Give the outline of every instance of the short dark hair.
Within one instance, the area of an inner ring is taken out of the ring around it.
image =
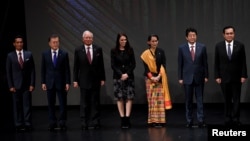
[[[222,33],[224,34],[226,29],[232,28],[235,33],[235,28],[233,26],[229,25],[230,26],[225,26],[223,29]]]
[[[15,36],[14,36],[13,40],[13,44],[17,38],[21,38],[23,41],[24,39],[22,35],[17,35]]]
[[[152,37],[156,37],[158,41],[159,39],[158,35],[154,34],[150,34],[152,35],[149,35],[147,41],[150,41]]]
[[[57,34],[53,34],[49,36],[48,41],[49,43],[51,39],[54,38],[59,38],[59,35]]]
[[[187,28],[185,32],[185,36],[187,37],[190,32],[194,32],[197,36],[197,30],[194,28],[191,27]]]

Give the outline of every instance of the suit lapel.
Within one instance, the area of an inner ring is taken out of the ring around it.
[[[20,70],[21,68],[19,64],[19,58],[17,57],[19,57],[17,53],[15,52],[17,51],[13,51],[13,57],[16,62],[16,65],[17,63]]]
[[[13,53],[13,56],[17,62],[18,63],[19,63],[18,56],[15,50]]]
[[[195,53],[195,58],[197,58],[198,55],[201,54],[201,48],[199,44],[197,43],[196,42]],[[195,60],[196,60],[197,59],[195,59]]]
[[[186,51],[183,51],[187,53],[187,55],[192,62],[192,58],[190,50],[188,44],[186,44],[184,50]]]
[[[82,49],[83,53],[86,55],[86,53],[85,46],[83,44]],[[88,56],[86,56],[86,57],[87,57]]]
[[[238,49],[238,44],[235,42],[234,41],[232,54],[231,56],[231,60],[232,58],[235,52],[236,53]]]
[[[23,50],[23,67],[25,67],[26,62],[28,58],[27,56],[27,52]]]
[[[225,55],[228,59],[229,60],[227,52],[227,47],[225,43],[224,42],[223,46],[224,44],[223,51]]]
[[[95,61],[95,56],[97,55],[97,51],[95,46],[93,44],[93,50],[92,63]]]
[[[62,55],[62,52],[59,48],[58,53],[56,66],[60,63]]]
[[[51,49],[49,49],[47,53],[48,59],[51,61],[49,61],[52,66],[54,66],[53,62]]]

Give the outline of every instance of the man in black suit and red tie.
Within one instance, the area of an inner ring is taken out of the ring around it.
[[[32,119],[31,115],[32,111],[31,106],[32,108],[32,95],[31,95],[34,90],[35,86],[35,80],[36,76],[35,71],[35,66],[33,57],[31,52],[23,49],[24,42],[23,41],[23,37],[18,35],[14,38],[13,45],[15,47],[15,51],[10,52],[7,57],[6,65],[7,77],[8,84],[10,92],[12,92],[13,100],[14,118],[15,122],[16,130],[19,131],[25,130],[28,131],[32,130]]]
[[[246,81],[247,77],[248,77],[247,72],[246,57],[244,44],[236,40],[235,39],[235,28],[232,26],[226,26],[225,28],[224,26],[222,33],[223,33],[224,41],[222,41],[216,44],[215,49],[215,61],[214,65],[215,71],[214,77],[215,77],[217,83],[220,84],[222,91],[224,99],[225,124],[228,125],[240,125],[240,108],[241,88],[242,84]]]
[[[198,34],[196,29],[192,28],[187,28],[185,33],[187,42],[179,46],[178,53],[178,74],[179,84],[183,85],[185,94],[185,107],[186,119],[187,123],[186,127],[190,128],[193,127],[194,121],[193,115],[194,109],[193,100],[193,96],[195,96],[197,108],[197,110],[196,116],[197,114],[198,127],[203,128],[201,127],[206,127],[204,110],[203,101],[203,96],[205,83],[208,81],[209,74],[208,69],[206,45],[199,42],[197,42]]]
[[[74,62],[73,79],[74,87],[76,88],[80,87],[80,114],[82,130],[87,130],[85,129],[93,128],[95,129],[100,127],[100,90],[101,86],[103,86],[105,82],[105,73],[102,48],[97,46],[97,45],[92,44],[93,42],[93,33],[87,30],[83,32],[82,38],[83,44],[75,49],[74,58]]]
[[[49,113],[49,130],[52,131],[57,127],[57,122],[59,122],[60,131],[61,130],[66,130],[67,110],[66,108],[67,104],[67,94],[69,90],[71,81],[70,69],[68,53],[65,51],[59,48],[60,43],[59,36],[55,34],[53,34],[49,37],[48,42],[50,48],[42,53],[41,73],[41,77],[42,89],[47,92],[48,105]],[[59,118],[57,119],[55,114],[55,110],[56,96],[57,95],[59,102],[59,107],[60,111]]]

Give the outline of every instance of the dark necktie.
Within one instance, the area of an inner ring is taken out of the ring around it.
[[[232,54],[230,46],[230,44],[228,44],[228,54],[227,52],[229,60],[231,60],[231,56]]]
[[[57,59],[56,51],[54,51],[53,54],[53,61],[54,67],[56,67]]]
[[[87,55],[89,63],[91,64],[92,60],[91,60],[90,47],[87,47]]]
[[[195,56],[194,47],[195,46],[191,46],[191,52],[190,50],[192,59],[194,61]]]
[[[19,52],[19,63],[21,68],[23,68],[23,61],[22,54],[23,53]]]

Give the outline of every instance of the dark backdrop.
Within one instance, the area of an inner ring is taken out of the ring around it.
[[[223,40],[222,35],[222,28],[227,25],[233,25],[236,29],[236,39],[244,43],[246,47],[247,59],[249,59],[250,50],[249,49],[250,42],[249,38],[250,12],[250,0],[209,0],[157,0],[152,1],[142,0],[9,0],[6,2],[1,2],[1,10],[5,11],[1,15],[1,50],[1,65],[5,64],[6,53],[10,51],[12,47],[9,41],[15,32],[20,32],[27,36],[27,48],[33,52],[36,61],[37,77],[37,84],[36,89],[33,95],[33,105],[38,106],[48,105],[45,92],[41,91],[40,80],[40,64],[41,52],[48,48],[47,39],[50,34],[57,33],[61,36],[61,48],[69,52],[71,69],[73,65],[73,54],[74,48],[82,44],[81,39],[82,32],[87,29],[94,33],[94,42],[103,47],[106,72],[107,79],[105,87],[102,88],[101,99],[101,104],[111,104],[115,103],[113,99],[112,71],[110,64],[110,50],[115,44],[115,40],[117,32],[126,32],[135,51],[137,65],[135,70],[136,80],[136,97],[134,102],[137,104],[142,104],[146,103],[146,97],[143,76],[143,67],[140,58],[140,54],[147,48],[146,39],[149,34],[158,34],[160,38],[160,47],[164,49],[166,53],[167,65],[167,70],[171,95],[173,103],[184,103],[184,95],[182,87],[178,84],[177,75],[177,57],[178,45],[185,43],[185,29],[190,26],[195,27],[198,31],[198,41],[207,45],[208,58],[210,78],[205,87],[204,103],[219,103],[223,102],[220,88],[215,82],[213,78],[214,45],[219,41]],[[79,90],[72,87],[68,96],[68,105],[79,105]],[[249,81],[242,86],[242,103],[250,102],[249,87]],[[1,83],[5,82],[4,75],[4,67],[1,67]],[[7,84],[3,83],[4,87]]]
[[[3,1],[0,1],[0,50],[1,48],[0,55],[0,109],[1,113],[0,120],[0,130],[7,130],[13,127],[13,123],[12,108],[12,98],[11,93],[8,92],[5,67],[7,53],[13,50],[12,41],[14,36],[18,34],[24,36],[24,40],[26,41],[26,29],[25,20],[24,5],[24,1],[22,0],[7,0]]]

